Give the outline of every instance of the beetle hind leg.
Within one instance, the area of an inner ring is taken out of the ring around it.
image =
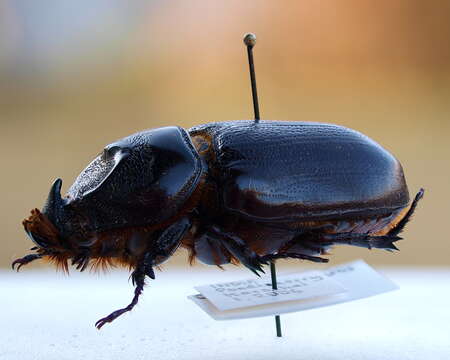
[[[423,197],[424,193],[424,189],[422,187],[416,195],[408,211],[405,215],[388,233],[388,235],[396,236],[402,232],[409,221],[415,210],[419,201]]]
[[[279,253],[277,254],[272,254],[266,255],[261,257],[262,260],[266,261],[270,261],[278,259],[293,259],[308,260],[313,262],[322,263],[326,263],[330,260],[321,257],[302,254],[296,253]]]
[[[330,247],[334,245],[349,245],[371,249],[373,248],[382,249],[389,251],[398,250],[398,248],[393,243],[401,239],[400,237],[393,235],[374,235],[355,233],[339,233],[335,234],[318,234],[316,239],[310,241],[317,245],[318,244],[323,247]]]

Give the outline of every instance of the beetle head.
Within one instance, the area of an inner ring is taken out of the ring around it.
[[[36,209],[31,210],[31,215],[22,222],[24,229],[28,236],[36,246],[33,249],[41,256],[47,255],[58,262],[62,267],[66,269],[68,265],[64,265],[72,252],[68,242],[64,238],[62,229],[60,228],[64,213],[65,200],[61,198],[60,192],[62,183],[61,179],[57,179],[51,187],[47,200],[42,210]]]
[[[56,247],[61,244],[61,232],[58,228],[61,222],[65,201],[61,197],[60,191],[62,183],[61,179],[57,179],[53,184],[51,188],[46,202],[42,210],[42,212],[37,209],[33,209],[30,216],[22,222],[27,234],[34,243],[40,248],[45,248]]]

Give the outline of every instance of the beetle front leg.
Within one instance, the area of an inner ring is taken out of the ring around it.
[[[138,302],[139,297],[142,293],[145,285],[145,276],[149,276],[151,279],[155,279],[153,268],[158,257],[166,258],[174,252],[180,243],[184,235],[191,225],[190,219],[183,218],[166,228],[153,245],[151,249],[146,253],[131,275],[132,282],[135,287],[134,295],[130,304],[124,308],[115,311],[103,318],[97,321],[95,325],[100,330],[105,324],[113,321],[126,312],[131,311]]]
[[[130,304],[124,308],[117,310],[113,312],[107,316],[97,321],[95,325],[97,329],[101,329],[105,324],[113,321],[124,313],[132,310],[137,303],[140,295],[142,294],[145,283],[145,277],[146,275],[143,261],[133,272],[131,276],[133,284],[135,284],[135,289],[133,298]]]

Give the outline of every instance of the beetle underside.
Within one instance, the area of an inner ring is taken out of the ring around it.
[[[209,230],[191,233],[183,239],[182,246],[189,250],[191,264],[196,258],[207,264],[220,266],[229,263],[237,264],[241,263],[257,274],[262,270],[261,265],[278,258],[292,258],[303,259],[315,262],[329,262],[319,255],[327,255],[330,248],[334,245],[342,244],[363,247],[370,249],[375,248],[391,251],[398,250],[394,243],[402,238],[397,237],[410,219],[419,201],[423,195],[423,190],[421,189],[410,206],[386,215],[361,219],[348,219],[270,224],[246,220],[241,218],[236,221],[224,218],[222,224],[234,224],[232,229],[221,229],[217,226],[212,226]]]
[[[364,247],[369,249],[378,248],[390,251],[398,249],[393,243],[401,239],[399,235],[411,217],[423,193],[422,188],[409,207],[385,216],[356,220],[352,221],[348,220],[305,222],[287,226],[264,226],[264,224],[253,224],[260,226],[252,228],[246,223],[241,221],[241,232],[238,227],[234,229],[234,234],[239,234],[232,236],[213,227],[206,238],[196,234],[195,226],[191,228],[195,232],[189,231],[182,241],[182,246],[188,249],[190,253],[190,263],[197,257],[204,263],[220,266],[227,263],[242,264],[259,276],[263,271],[262,266],[277,259],[300,259],[318,262],[329,262],[318,255],[327,255],[327,251],[334,245],[343,244]],[[67,260],[71,259],[73,264],[81,271],[85,270],[90,262],[92,268],[120,265],[124,265],[134,269],[131,276],[133,282],[136,286],[135,293],[132,301],[127,307],[118,310],[97,322],[96,326],[100,328],[105,324],[112,321],[135,306],[143,290],[146,275],[154,279],[153,264],[146,255],[140,260],[130,257],[113,257],[91,256],[74,252],[70,254],[62,252],[48,252],[44,249],[35,246],[37,253],[28,255],[13,262],[13,268],[17,265],[17,271],[22,266],[34,260],[42,258],[56,262],[63,270],[67,270]],[[34,209],[31,219],[42,221],[42,215]],[[132,236],[133,230],[128,228],[127,237]],[[44,229],[52,227],[44,220]],[[263,237],[271,241],[260,241]],[[246,240],[240,242],[239,236]],[[24,220],[25,225],[30,220]],[[34,227],[29,225],[25,229]],[[296,232],[298,236],[291,236]],[[108,238],[103,236],[104,242]],[[119,254],[120,245],[117,250]]]

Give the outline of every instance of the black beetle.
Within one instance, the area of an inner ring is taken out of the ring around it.
[[[343,244],[390,250],[396,249],[394,244],[424,193],[422,188],[411,204],[401,165],[393,156],[374,141],[356,131],[336,125],[317,123],[269,121],[231,121],[201,125],[188,130],[178,127],[168,127],[140,132],[108,145],[78,177],[63,199],[60,194],[61,180],[54,182],[42,212],[37,209],[23,223],[26,232],[36,245],[35,252],[13,262],[13,268],[43,257],[52,260],[67,270],[69,260],[82,272],[90,262],[92,266],[125,265],[130,267],[135,291],[132,302],[126,307],[116,311],[95,323],[98,328],[133,308],[143,290],[145,277],[154,278],[153,267],[165,261],[180,245],[189,250],[191,263],[196,257],[204,263],[219,266],[229,263],[241,263],[256,274],[262,271],[262,265],[279,258],[293,258],[321,262],[329,261],[321,257],[332,245]]]

